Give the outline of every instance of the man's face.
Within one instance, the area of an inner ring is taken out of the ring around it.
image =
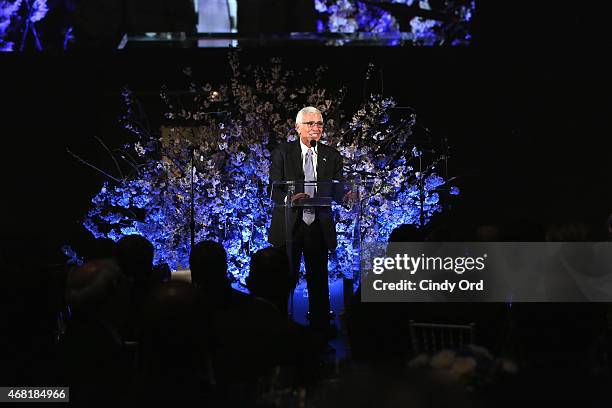
[[[322,115],[319,113],[304,113],[302,116],[301,123],[296,123],[296,129],[299,135],[301,141],[304,145],[309,146],[311,140],[319,141],[322,135],[323,129],[322,122]]]

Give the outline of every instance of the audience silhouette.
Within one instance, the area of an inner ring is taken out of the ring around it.
[[[493,395],[456,393],[403,367],[412,354],[409,321],[462,324],[475,323],[477,342],[496,354],[514,358],[524,372],[515,386],[538,393],[534,388],[535,379],[544,378],[542,389],[553,390],[556,384],[571,385],[570,379],[597,394],[609,372],[609,342],[608,303],[452,303],[434,304],[416,303],[390,304],[362,303],[358,289],[345,312],[347,358],[361,368],[340,377],[340,387],[327,388],[325,364],[330,361],[317,337],[291,319],[288,308],[292,282],[286,253],[270,247],[251,254],[250,268],[240,283],[228,274],[227,253],[221,244],[207,240],[195,244],[189,256],[191,282],[168,280],[168,268],[154,267],[154,246],[142,236],[129,235],[115,243],[105,239],[94,240],[82,266],[50,266],[30,255],[45,252],[41,243],[18,237],[4,238],[0,249],[0,271],[4,277],[3,296],[15,309],[5,321],[9,331],[0,341],[5,364],[1,379],[3,384],[40,385],[69,385],[71,402],[76,406],[113,405],[140,401],[186,405],[194,401],[213,406],[253,406],[262,393],[282,389],[307,388],[317,406],[372,406],[396,406],[408,402],[416,406],[443,389],[457,397],[455,405],[471,406],[472,398],[489,398]],[[467,239],[484,242],[559,242],[568,244],[610,239],[612,229],[610,217],[605,230],[570,221],[545,227],[525,219],[502,222],[488,219],[468,225],[440,224],[422,228],[405,224],[393,230],[389,242],[462,242]],[[519,396],[502,387],[498,392],[515,395],[504,400],[509,407]],[[557,264],[552,273],[561,273]]]

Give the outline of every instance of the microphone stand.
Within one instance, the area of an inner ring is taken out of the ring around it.
[[[191,169],[190,170],[190,221],[189,225],[190,231],[190,250],[193,250],[195,243],[195,201],[194,186],[194,182],[195,174],[194,176],[195,166],[195,162],[194,158],[196,147],[192,145],[191,149],[190,160]]]
[[[425,198],[424,183],[424,177],[422,169],[422,153],[421,151],[418,158],[419,160],[419,176],[418,180],[419,192],[419,199],[420,209],[419,222],[421,229],[424,225],[425,218],[424,213],[424,202]]]

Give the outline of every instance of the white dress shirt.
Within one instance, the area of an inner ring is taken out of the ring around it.
[[[196,10],[198,13],[198,24],[197,28],[198,32],[215,33],[227,33],[231,31],[230,10],[227,0],[196,0]]]
[[[315,148],[311,148],[313,151],[313,165],[314,169],[315,181],[317,180],[317,164],[318,150],[316,146]],[[307,154],[307,150],[311,147],[309,147],[305,145],[300,141],[301,152],[302,164],[302,169],[304,169],[306,156]]]

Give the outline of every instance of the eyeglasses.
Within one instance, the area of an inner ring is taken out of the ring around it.
[[[317,127],[321,127],[321,129],[324,125],[325,124],[321,121],[315,122],[317,121],[310,121],[308,122],[301,122],[301,124],[306,125],[310,128]]]

